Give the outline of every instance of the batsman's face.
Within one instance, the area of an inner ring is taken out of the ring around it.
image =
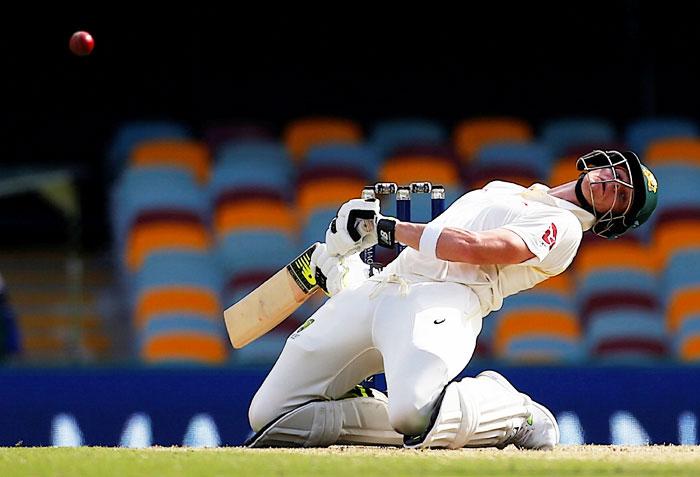
[[[618,165],[614,167],[606,167],[589,171],[583,179],[582,190],[586,198],[600,215],[609,214],[616,216],[622,215],[628,211],[632,203],[633,197],[633,190],[629,171],[626,165]]]

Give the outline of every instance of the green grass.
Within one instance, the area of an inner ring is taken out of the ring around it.
[[[313,450],[253,450],[237,448],[207,449],[158,448],[139,450],[104,448],[0,448],[0,477],[46,476],[69,477],[194,476],[316,476],[353,477],[373,475],[390,476],[403,475],[438,476],[474,475],[519,477],[547,475],[558,476],[696,476],[700,475],[700,449],[693,447],[622,448],[585,446],[560,448],[553,452],[505,450],[416,451],[397,449],[348,448],[344,447]]]

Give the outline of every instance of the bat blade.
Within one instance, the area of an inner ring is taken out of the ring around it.
[[[311,296],[319,289],[315,278],[311,272],[310,257],[317,244],[316,242],[290,263],[238,302],[224,311],[224,318],[228,334],[234,348],[241,348],[268,332],[289,316]]]

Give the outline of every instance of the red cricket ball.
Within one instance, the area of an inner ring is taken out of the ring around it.
[[[80,56],[84,56],[89,55],[92,51],[94,47],[95,43],[93,38],[88,32],[84,31],[78,31],[73,34],[70,39],[69,43],[69,47],[72,52],[76,55]]]

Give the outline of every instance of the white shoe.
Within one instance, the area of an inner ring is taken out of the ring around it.
[[[551,450],[559,443],[560,437],[560,433],[558,425],[552,413],[543,405],[534,401],[528,396],[516,390],[504,376],[494,371],[488,371],[481,372],[477,377],[485,377],[493,380],[510,392],[517,393],[527,398],[528,402],[527,407],[530,412],[530,416],[519,426],[513,427],[512,432],[499,447],[500,449],[512,444],[521,449],[530,449]]]

